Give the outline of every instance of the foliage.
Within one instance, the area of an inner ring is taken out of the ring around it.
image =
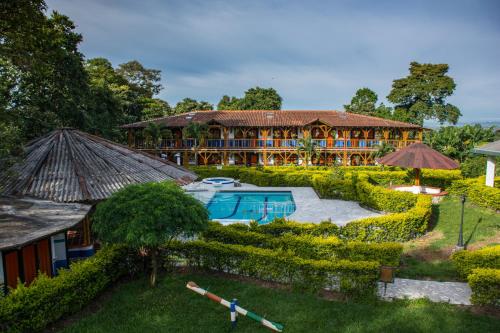
[[[414,207],[405,212],[366,218],[353,221],[345,225],[341,231],[341,235],[348,239],[354,239],[362,241],[373,241],[377,242],[392,241],[407,241],[414,238],[423,235],[427,229],[431,214],[432,202],[431,197],[423,195],[419,195],[416,203]]]
[[[500,245],[495,246],[487,247],[482,249],[473,251],[469,251],[465,250],[455,252],[452,256],[453,262],[457,269],[457,270],[462,277],[466,277],[472,273],[473,269],[478,268],[487,268],[500,269]]]
[[[449,189],[451,194],[460,195],[466,195],[468,201],[470,201],[479,206],[491,209],[496,211],[500,210],[500,189],[498,186],[494,187],[485,186],[485,177],[479,177],[468,179],[455,181]],[[500,179],[496,178],[495,183],[499,184]]]
[[[374,294],[379,272],[379,266],[378,262],[339,260],[331,261],[306,259],[298,257],[287,251],[272,250],[248,246],[225,244],[217,242],[193,241],[189,242],[172,242],[167,250],[184,259],[192,266],[258,278],[263,280],[287,283],[299,288],[315,291],[328,287],[338,290],[346,294],[356,296],[365,296]]]
[[[469,178],[475,178],[481,176],[486,176],[486,165],[488,157],[484,156],[476,156],[474,157],[467,157],[460,165],[460,170],[464,177]],[[496,176],[500,176],[500,168],[496,168],[495,172]],[[497,165],[500,165],[500,158],[496,157],[495,160]]]
[[[203,145],[205,140],[209,135],[209,128],[207,124],[206,123],[194,122],[190,122],[187,126],[183,128],[183,136],[184,138],[195,139],[196,143],[195,148],[197,148],[202,145]]]
[[[482,305],[491,305],[500,307],[500,269],[477,268],[479,269],[473,269],[471,274],[468,277],[468,283],[472,290],[471,301],[473,304]]]
[[[145,68],[141,63],[135,60],[122,64],[120,64],[116,70],[117,74],[118,74],[125,78],[130,85],[134,87],[139,94],[149,98],[151,98],[162,90],[162,87],[160,83],[161,79],[161,70],[149,69]]]
[[[194,99],[188,98],[184,98],[183,100],[178,102],[174,108],[173,110],[173,114],[180,114],[201,110],[213,110],[213,105],[205,101],[199,101],[199,102]]]
[[[456,106],[445,102],[446,98],[452,95],[456,87],[454,80],[447,75],[449,67],[447,64],[421,64],[417,62],[411,62],[409,69],[410,73],[407,77],[394,80],[391,92],[386,98],[395,105],[394,119],[422,125],[425,119],[437,119],[441,124],[445,122],[455,124],[461,115],[460,111]]]
[[[390,107],[386,107],[382,102],[378,107],[376,105],[378,98],[377,94],[369,88],[362,88],[357,90],[355,96],[351,99],[351,103],[347,105],[344,105],[345,110],[348,112],[378,117],[385,118],[391,118],[392,114],[392,110]]]
[[[142,133],[147,145],[155,148],[156,149],[163,139],[172,139],[172,134],[171,130],[167,127],[158,125],[158,124],[151,122],[143,129]]]
[[[349,242],[343,241],[335,236],[329,236],[295,235],[286,233],[276,236],[263,232],[259,232],[260,225],[250,230],[242,230],[237,228],[225,227],[217,223],[211,223],[209,227],[203,234],[203,238],[208,241],[215,241],[228,244],[250,245],[252,246],[292,252],[297,256],[308,259],[318,259],[332,260],[345,259],[353,261],[376,261],[384,265],[398,266],[402,250],[402,245],[395,243],[367,243],[355,241]]]
[[[395,147],[385,141],[382,142],[377,144],[373,147],[377,150],[371,153],[371,158],[376,159],[378,159],[385,156],[386,155],[395,151]]]
[[[222,97],[217,106],[218,110],[281,110],[282,99],[275,89],[271,88],[254,87],[247,90],[242,98],[230,97],[226,95]]]
[[[305,167],[308,167],[313,157],[316,155],[317,151],[317,143],[313,140],[311,135],[309,135],[305,137],[298,140],[298,144],[297,151],[300,156],[303,153],[305,161]]]
[[[208,213],[205,207],[193,197],[185,193],[182,189],[172,182],[147,183],[128,186],[114,193],[110,198],[98,204],[93,219],[93,230],[97,233],[100,240],[111,243],[123,243],[135,249],[145,248],[150,251],[152,263],[151,285],[154,286],[156,282],[157,264],[156,256],[158,247],[169,243],[173,239],[182,235],[191,236],[205,228],[208,221]]]
[[[133,261],[127,261],[128,251],[124,246],[110,246],[98,251],[96,255],[88,259],[71,264],[70,269],[61,269],[56,277],[50,278],[42,274],[28,287],[20,284],[5,297],[0,299],[0,331],[5,332],[25,332],[38,331],[65,315],[77,312],[86,305],[108,286],[122,276],[133,270],[130,265]]]
[[[462,162],[469,158],[474,156],[472,152],[473,148],[483,143],[493,141],[495,136],[494,129],[493,127],[487,128],[483,128],[480,124],[474,125],[467,125],[459,127],[452,126],[442,127],[439,130],[427,132],[424,138],[424,142],[432,148],[437,150],[447,156],[451,158]]]

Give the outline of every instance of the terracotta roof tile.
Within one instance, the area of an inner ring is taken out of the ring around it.
[[[258,127],[281,126],[304,126],[316,121],[322,122],[334,127],[386,127],[409,128],[421,128],[420,126],[408,123],[351,113],[329,110],[222,110],[218,111],[198,111],[129,124],[121,126],[124,128],[141,128],[146,126],[150,122],[161,124],[171,127],[181,127],[185,126],[191,122],[215,122],[228,127]]]

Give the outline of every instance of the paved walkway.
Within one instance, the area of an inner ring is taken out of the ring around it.
[[[444,282],[428,281],[404,279],[396,278],[394,283],[387,284],[387,290],[384,296],[384,284],[379,281],[379,295],[381,298],[390,300],[395,298],[400,299],[407,298],[411,299],[422,298],[427,298],[434,302],[444,302],[454,304],[471,305],[470,300],[471,290],[467,283],[457,282]]]
[[[210,201],[215,192],[220,190],[243,191],[291,191],[296,205],[296,211],[286,218],[295,221],[317,223],[330,219],[334,223],[340,226],[344,225],[351,221],[362,218],[382,215],[380,213],[363,208],[357,202],[340,200],[326,199],[320,199],[312,187],[260,187],[250,184],[241,183],[242,187],[235,187],[231,185],[224,187],[216,187],[198,182],[187,185],[184,188],[189,191],[195,191],[195,197],[206,204]]]

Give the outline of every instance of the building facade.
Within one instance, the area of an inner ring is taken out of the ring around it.
[[[234,110],[229,111],[198,111],[129,124],[122,127],[128,131],[128,146],[162,156],[180,165],[210,165],[214,164],[233,165],[301,165],[305,163],[304,150],[299,148],[306,144],[302,139],[310,138],[309,144],[315,145],[315,152],[310,163],[316,165],[374,165],[373,154],[385,143],[398,149],[413,143],[422,141],[422,128],[418,125],[368,116],[338,111],[288,110]],[[183,129],[191,123],[200,123],[208,125],[208,132],[203,137],[193,138],[187,137]],[[154,123],[161,129],[170,129],[154,138],[145,130],[149,123]]]

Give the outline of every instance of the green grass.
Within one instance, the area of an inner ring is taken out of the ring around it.
[[[459,227],[461,215],[461,204],[457,198],[447,197],[440,204],[433,206],[433,218],[430,232],[422,238],[405,243],[405,253],[403,257],[403,264],[397,276],[402,278],[429,279],[442,281],[459,280],[459,276],[449,258],[452,249],[457,244]],[[500,231],[500,215],[493,211],[466,203],[464,213],[464,225],[463,234],[464,244],[469,247],[495,245]]]
[[[297,332],[434,332],[496,332],[500,324],[499,318],[475,315],[464,309],[446,304],[431,303],[425,300],[385,302],[377,301],[362,303],[330,301],[308,294],[284,290],[264,288],[251,283],[237,281],[205,274],[197,274],[183,275],[163,276],[156,289],[149,289],[145,278],[118,286],[116,290],[98,306],[97,312],[86,315],[82,318],[75,320],[61,332],[201,332],[205,333],[230,332],[229,312],[226,308],[187,289],[184,284],[191,280],[226,299],[237,298],[241,306],[267,318],[285,325],[284,332],[290,333]],[[240,317],[236,332],[267,332],[269,331],[247,317]]]

